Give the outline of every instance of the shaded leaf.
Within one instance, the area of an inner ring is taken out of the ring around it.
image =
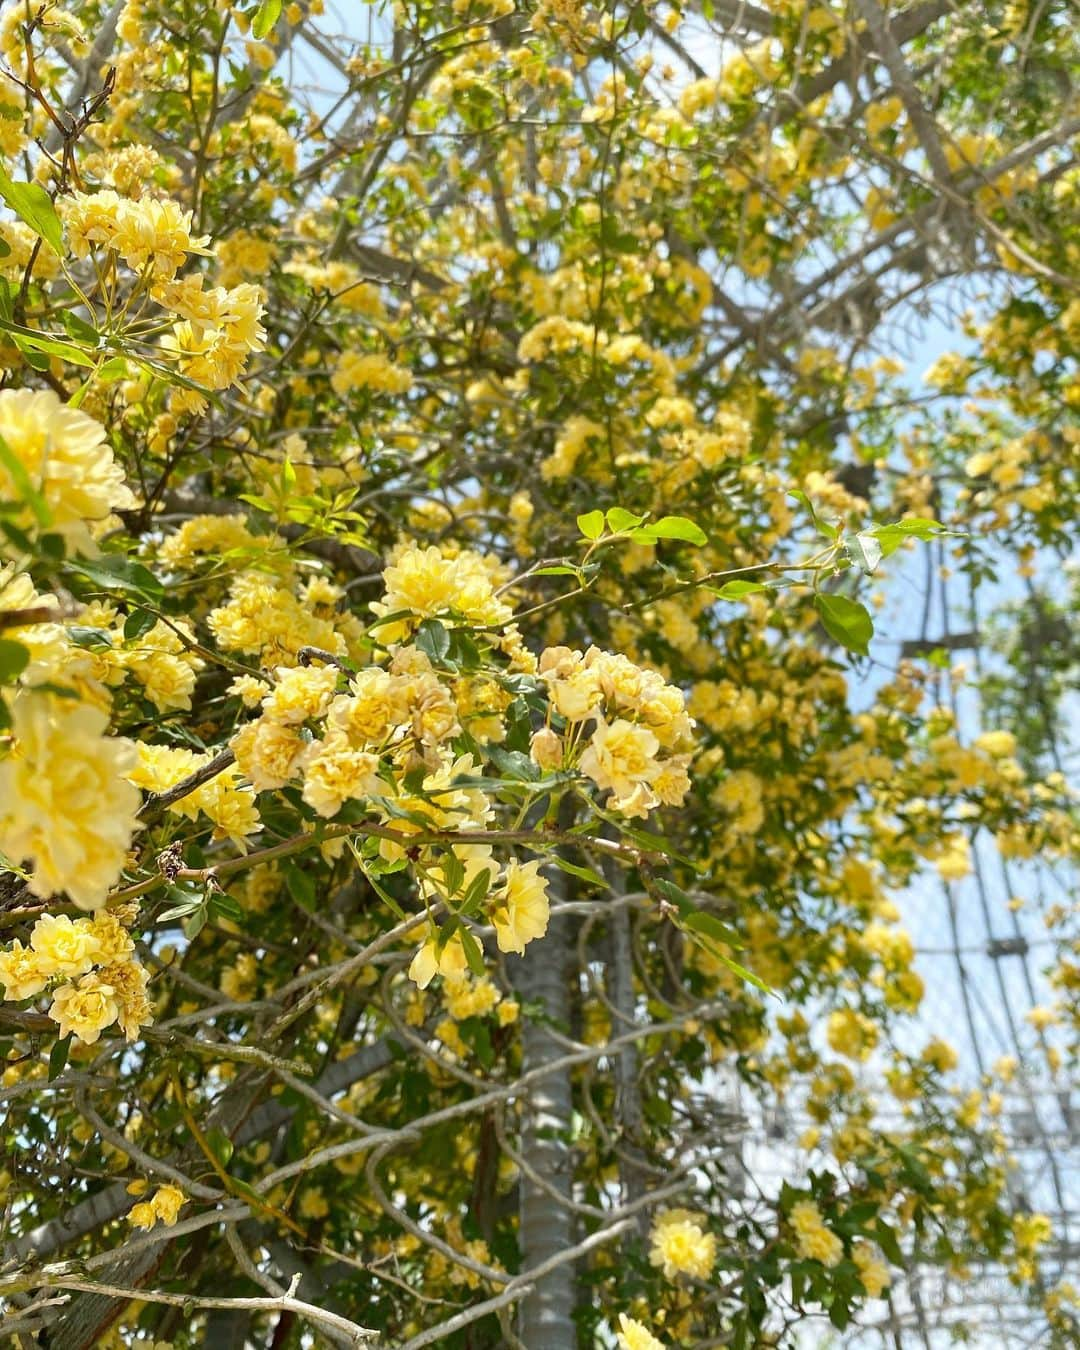
[[[844,596],[819,594],[813,599],[826,631],[839,643],[849,650],[861,655],[868,655],[868,644],[874,632],[872,618],[865,606]]]

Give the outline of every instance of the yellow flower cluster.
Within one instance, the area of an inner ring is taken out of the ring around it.
[[[451,1018],[457,1021],[479,1016],[486,1016],[494,1012],[500,1026],[508,1026],[517,1021],[521,1007],[515,999],[505,997],[489,978],[472,978],[463,974],[457,977],[446,975],[443,993],[445,1006]]]
[[[242,849],[246,849],[247,837],[261,829],[253,788],[239,781],[240,770],[233,766],[229,766],[182,798],[172,803],[168,811],[193,821],[202,813],[215,825],[214,838],[228,838]],[[185,748],[153,745],[141,741],[137,746],[138,762],[127,774],[129,782],[149,793],[163,793],[197,771],[212,757],[210,753],[198,754]]]
[[[621,654],[606,653],[593,646],[585,654],[562,646],[544,650],[539,661],[540,678],[546,683],[552,708],[567,725],[561,760],[565,768],[577,761],[579,769],[603,791],[611,793],[610,808],[627,817],[642,817],[659,805],[680,805],[691,787],[687,769],[691,758],[692,726],[681,690],[665,682],[657,672],[641,668]],[[541,744],[546,767],[558,767],[554,745],[549,738]],[[595,721],[595,726],[586,743],[584,726]]]
[[[128,1220],[134,1227],[146,1230],[152,1229],[159,1220],[164,1226],[172,1226],[176,1224],[180,1209],[186,1201],[186,1197],[180,1188],[170,1183],[158,1188],[150,1200],[140,1202],[132,1207],[127,1216]],[[140,1191],[143,1184],[136,1183]],[[129,1193],[134,1189],[129,1187]]]
[[[498,563],[465,549],[453,556],[433,546],[427,548],[406,547],[384,571],[385,593],[383,599],[372,604],[371,609],[382,622],[373,627],[380,642],[388,644],[401,641],[422,619],[457,616],[475,626],[508,627],[514,615],[511,606],[497,597],[496,586],[502,579]],[[403,613],[410,615],[386,623],[387,618]]]
[[[412,386],[412,375],[408,369],[395,363],[383,354],[347,351],[340,356],[330,382],[335,393],[342,397],[358,389],[379,393],[400,394],[407,392]]]
[[[866,1016],[853,1009],[839,1009],[830,1014],[827,1024],[827,1037],[830,1047],[839,1054],[857,1061],[865,1061],[877,1043],[879,1032],[878,1024]]]
[[[880,1298],[892,1282],[887,1265],[883,1262],[869,1243],[858,1241],[852,1247],[852,1259],[858,1268],[859,1278],[867,1294],[872,1298]]]
[[[103,904],[124,863],[136,825],[139,794],[126,778],[135,765],[136,747],[128,740],[106,736],[109,715],[97,707],[37,691],[20,691],[11,703],[12,743],[7,757],[0,761],[0,849],[14,861],[31,863],[30,890],[42,898],[65,892],[80,908],[95,909]]]
[[[659,1214],[654,1221],[650,1235],[650,1262],[662,1270],[666,1279],[673,1280],[683,1273],[702,1280],[707,1279],[711,1273],[716,1260],[716,1237],[705,1228],[700,1216],[684,1209],[672,1209]]]
[[[161,543],[158,556],[161,561],[171,566],[188,565],[200,554],[223,554],[233,550],[254,549],[258,542],[248,529],[245,517],[241,514],[224,515],[198,515],[187,520]]]
[[[607,429],[600,423],[583,416],[574,416],[566,422],[556,439],[553,451],[541,464],[541,475],[546,480],[564,478],[573,473],[576,463],[591,442],[603,443],[607,438]]]
[[[209,613],[206,624],[223,650],[257,655],[265,669],[295,663],[300,647],[310,646],[329,651],[337,657],[345,654],[346,642],[342,632],[348,630],[348,620],[333,614],[323,615],[321,606],[308,603],[309,588],[301,587],[298,594],[286,583],[258,572],[244,572],[233,582],[226,602]]]
[[[488,915],[495,929],[497,947],[501,952],[522,955],[527,944],[546,934],[550,912],[547,879],[539,875],[540,862],[536,860],[523,864],[511,859],[503,871],[501,880],[487,899]],[[432,931],[416,952],[409,968],[409,977],[423,990],[437,974],[448,981],[448,1007],[452,1017],[457,1018],[487,1011],[488,987],[484,981],[470,987],[465,982],[469,965],[460,933],[456,932],[440,947],[438,935]],[[454,854],[465,855],[465,887],[483,870],[493,874],[498,870],[489,848],[485,846],[454,845]],[[515,1004],[513,1014],[500,1012],[500,1021],[504,1023],[514,1020],[517,1008]]]
[[[617,1339],[620,1350],[665,1350],[663,1343],[654,1336],[644,1325],[620,1312]]]
[[[72,1034],[89,1045],[97,1042],[103,1029],[117,1022],[129,1040],[135,1040],[141,1027],[152,1020],[147,992],[148,972],[132,955],[135,944],[115,913],[102,909],[91,919],[72,920],[65,916],[42,916],[31,931],[29,948],[16,939],[9,950],[0,953],[0,976],[7,1000],[20,1001],[35,996],[54,980],[63,980],[54,990],[49,1014],[59,1025],[60,1037]]]
[[[817,1260],[827,1267],[834,1267],[842,1260],[844,1251],[842,1242],[826,1225],[817,1207],[811,1200],[797,1201],[792,1207],[789,1216],[790,1222],[795,1233],[799,1253],[803,1258]]]
[[[106,440],[105,427],[80,410],[63,403],[52,390],[7,389],[0,392],[0,435],[21,471],[17,479],[4,458],[0,458],[0,502],[22,505],[11,519],[21,530],[33,534],[38,528],[62,535],[72,549],[94,552],[89,526],[104,523],[112,512],[133,507],[136,502]],[[34,502],[23,499],[25,483],[39,499],[35,516]],[[43,508],[48,517],[39,519]]]
[[[198,384],[213,390],[225,389],[238,381],[249,356],[264,349],[266,334],[261,324],[263,313],[263,296],[260,287],[243,282],[230,289],[216,287],[205,290],[203,274],[197,273],[154,289],[154,298],[164,307],[181,316],[161,345],[176,360],[181,374]],[[178,411],[200,412],[206,401],[196,391],[177,389],[170,394],[170,405]]]
[[[112,250],[135,272],[147,271],[158,280],[169,280],[183,266],[189,253],[208,254],[209,236],[198,238],[191,235],[192,214],[170,200],[158,200],[148,196],[133,200],[107,188],[91,194],[76,192],[58,202],[67,228],[69,245],[76,258],[83,258],[100,248]]]

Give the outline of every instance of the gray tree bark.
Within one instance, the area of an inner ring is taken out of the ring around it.
[[[572,1111],[572,1086],[568,1070],[546,1076],[531,1086],[523,1106],[521,1147],[524,1157],[555,1192],[569,1202],[572,1197],[572,1157],[569,1139]],[[546,1016],[564,1028],[569,1024],[569,986],[570,946],[569,917],[553,918],[546,937],[512,965],[511,976],[521,1001],[542,1003]],[[559,1265],[537,1283],[535,1291],[522,1302],[517,1333],[527,1350],[576,1350],[577,1334],[573,1316],[576,1298],[573,1263]],[[520,1182],[519,1229],[523,1271],[534,1267],[571,1247],[575,1240],[574,1217],[568,1205],[558,1203],[552,1194],[522,1175]],[[527,1017],[523,1021],[523,1072],[534,1071],[563,1053],[547,1025]],[[557,899],[557,882],[552,880],[551,899]]]

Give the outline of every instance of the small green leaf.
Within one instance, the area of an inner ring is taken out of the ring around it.
[[[282,0],[261,0],[252,23],[251,30],[253,37],[258,40],[263,40],[272,32],[280,16],[282,8]]]
[[[17,678],[28,665],[30,657],[30,651],[21,643],[10,639],[0,638],[0,681],[9,682]]]
[[[194,898],[169,908],[157,917],[157,922],[164,923],[176,918],[184,917],[194,912],[202,903],[200,899]]]
[[[609,527],[613,532],[625,531],[641,525],[645,518],[644,516],[636,515],[619,507],[613,507],[606,512],[606,520]]]
[[[479,978],[485,976],[486,968],[482,948],[476,937],[462,924],[458,930],[469,967],[471,972]]]
[[[194,940],[205,926],[208,916],[206,903],[200,903],[182,925],[184,933],[189,940]]]
[[[595,510],[590,512],[577,516],[577,525],[583,536],[590,541],[594,541],[600,538],[603,532],[605,520],[603,511]]]
[[[55,337],[26,328],[0,316],[0,329],[11,334],[13,342],[24,354],[29,362],[39,368],[48,368],[48,357],[53,356],[76,365],[93,368],[96,360],[81,347]]]
[[[48,1068],[48,1081],[52,1082],[61,1075],[67,1064],[71,1047],[72,1038],[70,1034],[55,1042],[50,1052]]]
[[[220,1166],[226,1168],[233,1155],[234,1149],[233,1140],[219,1127],[214,1126],[207,1133],[206,1138],[209,1149]]]
[[[489,869],[485,867],[476,874],[466,890],[460,904],[459,913],[464,916],[470,916],[479,909],[481,903],[486,897],[491,885],[492,875]]]
[[[95,348],[100,345],[101,337],[96,328],[84,320],[72,311],[63,311],[62,322],[69,335],[75,340],[89,344]]]
[[[15,213],[61,257],[63,253],[62,227],[54,206],[45,189],[38,184],[12,181],[4,168],[0,165],[0,196]]]
[[[550,861],[562,871],[579,879],[593,886],[609,890],[609,883],[597,872],[591,868],[572,863],[557,854],[550,855]]]
[[[438,665],[444,662],[450,651],[450,635],[442,623],[435,619],[428,618],[422,621],[418,627],[415,640],[416,647]]]
[[[104,555],[96,559],[77,558],[68,563],[68,568],[84,575],[104,590],[125,592],[159,604],[165,593],[162,583],[145,567],[119,555]]]
[[[684,916],[683,922],[686,928],[710,938],[714,941],[738,950],[744,945],[738,933],[713,915],[703,911],[698,910]]]
[[[210,895],[209,908],[211,916],[217,918],[223,918],[236,923],[242,922],[244,915],[244,910],[238,901],[228,893],[215,891]]]
[[[447,849],[440,857],[442,876],[447,896],[452,897],[456,895],[464,882],[465,874],[464,865],[452,849]]]
[[[798,490],[791,490],[788,495],[806,507],[818,532],[831,540],[836,540],[838,533],[837,528],[828,524],[820,519],[812,502],[805,492]]]
[[[898,1267],[903,1267],[904,1263],[903,1255],[898,1243],[896,1233],[887,1223],[879,1219],[875,1225],[874,1230],[877,1241],[883,1253],[892,1264]]]
[[[735,579],[717,588],[712,588],[712,593],[721,599],[729,601],[741,600],[749,595],[766,591],[770,588],[761,583],[747,580]]]
[[[677,909],[681,915],[685,916],[696,912],[694,901],[684,890],[666,878],[656,878],[653,884],[654,889],[661,894],[666,901]]]
[[[291,864],[286,867],[285,872],[286,887],[291,897],[303,907],[310,910],[316,907],[316,886],[314,878],[309,872],[298,866]]]
[[[766,994],[774,994],[773,989],[763,980],[751,971],[716,948],[713,944],[709,943],[708,950],[713,958],[717,960],[735,974]]]
[[[873,532],[861,532],[845,541],[845,546],[851,560],[868,575],[872,575],[883,556],[883,548]]]
[[[867,532],[874,536],[880,545],[883,556],[888,557],[909,539],[913,538],[925,541],[944,535],[955,535],[956,532],[947,530],[938,522],[929,518],[915,517],[878,526]]]
[[[814,602],[826,630],[836,641],[849,650],[864,656],[868,655],[868,644],[874,633],[872,618],[865,606],[844,596],[819,594],[814,597]]]
[[[633,538],[662,539],[677,540],[701,547],[707,543],[707,535],[697,524],[688,518],[680,516],[665,516],[634,531]]]
[[[580,579],[581,575],[579,569],[568,565],[562,565],[561,564],[536,569],[530,574],[535,576],[550,575],[571,575]]]
[[[494,1053],[489,1029],[484,1020],[478,1017],[468,1017],[458,1024],[458,1029],[463,1041],[469,1046],[483,1067],[489,1068],[494,1061]]]
[[[147,610],[140,608],[135,608],[128,616],[124,624],[123,631],[125,639],[132,641],[139,639],[155,626],[156,620],[155,616]]]

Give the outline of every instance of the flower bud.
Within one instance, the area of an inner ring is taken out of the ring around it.
[[[533,761],[542,769],[548,771],[554,770],[562,766],[564,754],[563,740],[551,728],[545,727],[535,733],[530,741],[530,751]]]

